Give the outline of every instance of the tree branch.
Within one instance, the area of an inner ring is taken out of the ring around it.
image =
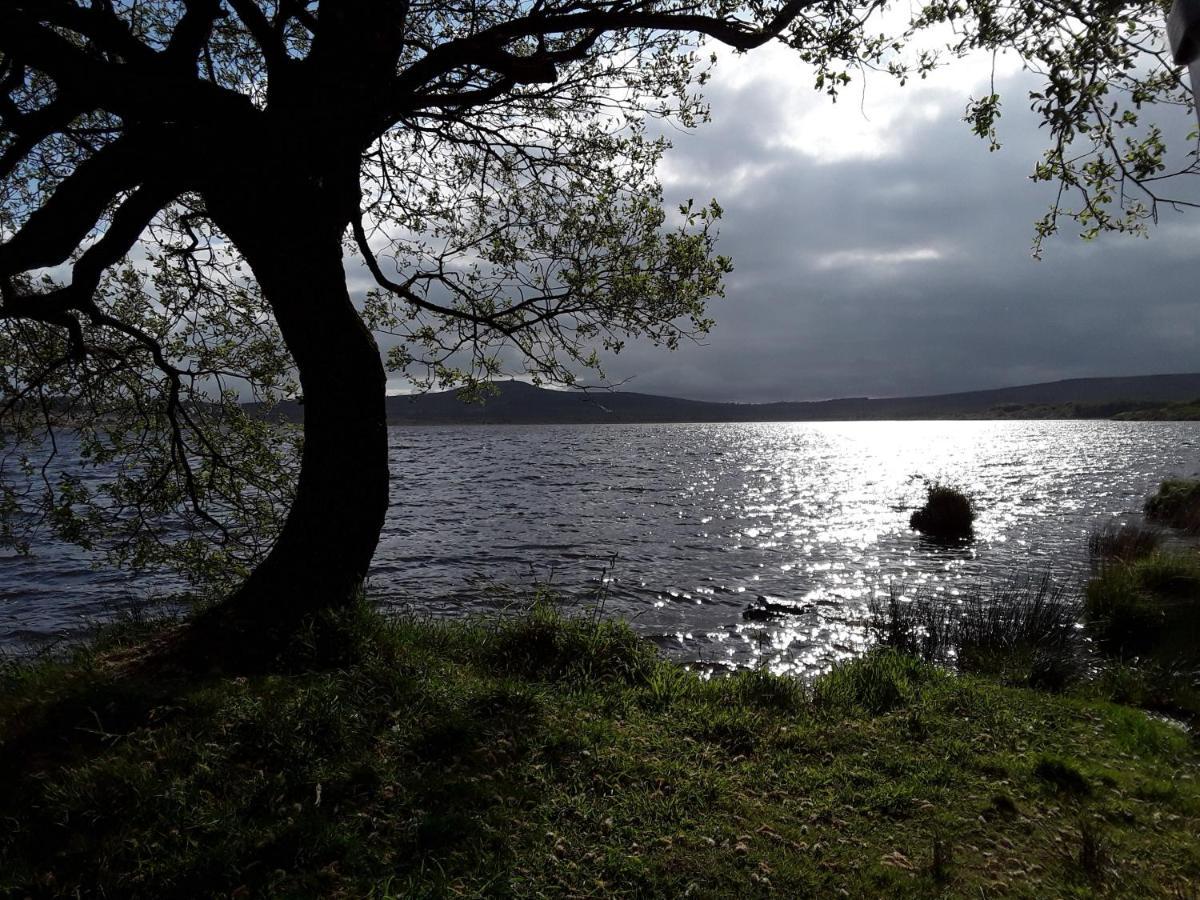
[[[254,109],[249,98],[237,92],[191,76],[179,78],[179,71],[166,57],[141,44],[143,51],[121,63],[109,62],[39,23],[37,14],[0,4],[0,52],[50,77],[55,83],[61,96],[67,96],[85,109],[104,109],[131,121],[163,121],[165,110],[171,110],[171,119],[195,122],[218,119],[227,123]]]
[[[177,25],[164,53],[167,59],[177,65],[185,65],[190,69],[194,66],[211,36],[215,22],[226,14],[219,0],[186,0],[187,9]]]
[[[60,28],[69,30],[88,38],[97,49],[116,55],[131,62],[149,62],[156,56],[154,51],[135,37],[126,22],[119,17],[109,5],[93,3],[89,6],[83,7],[64,0],[39,0],[32,3],[14,3],[15,8],[23,10],[36,21],[43,21]]]
[[[352,219],[351,223],[356,242],[365,263],[376,282],[385,289],[401,297],[418,308],[440,315],[461,319],[503,330],[492,318],[479,316],[473,313],[431,303],[412,290],[410,284],[397,282],[387,278],[380,266],[371,249],[359,214]]]
[[[132,187],[145,178],[149,155],[140,143],[126,136],[108,145],[80,164],[58,187],[45,203],[31,214],[22,227],[6,242],[0,245],[0,277],[59,264],[69,257],[97,224],[105,211],[119,193]]]
[[[474,35],[449,41],[434,48],[394,79],[392,94],[399,98],[410,95],[439,77],[464,66],[490,68],[502,74],[505,61],[519,59],[503,49],[517,39],[589,31],[588,46],[605,32],[638,29],[671,32],[691,32],[708,36],[737,49],[748,50],[758,47],[781,34],[803,9],[816,4],[817,0],[789,0],[764,28],[752,30],[738,22],[715,17],[691,14],[621,10],[592,10],[556,15],[533,14],[486,29]],[[531,64],[540,61],[538,53],[528,58]]]
[[[277,70],[280,64],[286,60],[286,51],[280,35],[254,0],[226,0],[248,31],[262,53],[269,72]]]
[[[27,155],[41,142],[53,134],[64,131],[71,121],[85,111],[80,105],[70,100],[60,97],[43,107],[24,115],[7,114],[0,117],[4,125],[16,137],[0,157],[0,179],[6,179]]]

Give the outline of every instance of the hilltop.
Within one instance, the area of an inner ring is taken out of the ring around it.
[[[821,421],[912,419],[1026,419],[1189,418],[1200,403],[1200,373],[1148,376],[1074,379],[996,389],[925,396],[886,398],[854,397],[819,401],[785,402],[755,404],[701,401],[623,391],[576,391],[544,389],[514,380],[494,383],[495,393],[483,404],[462,402],[453,391],[387,397],[389,424],[539,424]],[[302,418],[302,405],[287,402],[274,409],[275,414],[294,421]]]

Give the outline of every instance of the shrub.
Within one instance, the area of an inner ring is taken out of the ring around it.
[[[1200,480],[1190,479],[1170,479],[1161,483],[1157,492],[1145,501],[1144,510],[1147,518],[1191,531],[1200,531]]]
[[[1159,530],[1134,524],[1123,524],[1117,527],[1110,523],[1103,528],[1092,532],[1088,539],[1088,548],[1093,558],[1101,561],[1118,560],[1129,562],[1149,555],[1158,549],[1163,536]]]
[[[973,523],[976,515],[971,499],[957,488],[935,482],[927,486],[926,503],[910,516],[910,526],[925,535],[940,540],[965,540],[973,537]]]

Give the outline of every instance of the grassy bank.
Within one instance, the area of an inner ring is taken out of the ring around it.
[[[1200,532],[1200,480],[1190,479],[1170,479],[1161,483],[1157,492],[1146,500],[1144,510],[1148,519],[1164,523],[1172,527],[1194,532]]]
[[[756,671],[707,682],[660,658],[624,625],[565,618],[540,607],[522,618],[485,622],[386,622],[361,610],[332,625],[316,655],[302,647],[272,676],[201,678],[152,663],[149,649],[169,638],[169,627],[127,629],[69,660],[9,666],[0,693],[0,895],[223,896],[906,896],[1188,896],[1200,878],[1200,748],[1183,732],[1129,708],[958,676],[890,650],[877,651],[807,686]]]

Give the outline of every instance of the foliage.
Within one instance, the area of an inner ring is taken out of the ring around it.
[[[361,609],[341,613],[342,659],[238,679],[165,668],[147,653],[175,633],[125,630],[100,651],[83,647],[73,659],[14,664],[0,676],[0,820],[0,894],[66,896],[79,892],[126,896],[569,896],[815,896],[973,896],[1005,890],[1071,897],[1099,888],[1114,896],[1183,895],[1200,876],[1200,755],[1184,734],[1135,710],[949,676],[892,652],[873,653],[820,679],[812,690],[761,671],[709,681],[664,661],[644,667],[649,648],[630,645],[620,667],[610,628],[594,620],[556,619],[565,636],[541,642],[547,664],[504,665],[509,635],[528,626],[502,620],[382,620]],[[1082,822],[1103,830],[1103,853],[1084,859]],[[564,671],[556,647],[578,647],[580,666]],[[669,671],[678,688],[655,698],[650,690]],[[535,630],[547,630],[557,614],[541,609]]]
[[[68,334],[50,324],[0,317],[0,514],[0,543],[28,553],[48,534],[106,553],[114,562],[140,568],[168,563],[198,583],[223,587],[241,578],[269,546],[290,504],[296,472],[299,431],[252,416],[237,401],[246,393],[266,405],[296,391],[291,364],[267,304],[252,284],[231,277],[223,265],[198,268],[179,236],[146,258],[140,269],[128,264],[103,276],[99,289],[106,300],[96,323],[81,330],[88,353],[77,353]],[[212,235],[180,211],[175,224],[211,241]],[[155,359],[177,361],[160,370]]]
[[[934,482],[927,485],[925,504],[910,516],[910,526],[925,535],[940,540],[964,540],[973,537],[973,523],[976,516],[974,506],[970,498],[956,487]]]
[[[1178,402],[1163,405],[1159,404],[1150,404],[1146,406],[1117,413],[1113,418],[1120,420],[1134,421],[1141,420],[1164,421],[1195,421],[1200,420],[1200,399]]]
[[[1144,508],[1147,518],[1163,522],[1173,527],[1194,531],[1200,531],[1200,480],[1188,479],[1170,479],[1161,483],[1157,492],[1146,500]]]
[[[962,3],[957,0],[937,0],[922,7],[913,27],[942,23],[953,25],[957,39],[954,50],[985,49],[1014,52],[1045,81],[1029,94],[1030,105],[1046,129],[1051,143],[1033,174],[1034,180],[1057,185],[1057,198],[1037,226],[1034,249],[1040,255],[1045,239],[1058,232],[1063,219],[1077,223],[1085,240],[1110,231],[1144,234],[1148,223],[1156,221],[1161,207],[1194,206],[1182,195],[1163,194],[1165,177],[1174,171],[1195,173],[1195,154],[1182,161],[1169,154],[1162,125],[1153,114],[1157,105],[1191,108],[1190,90],[1173,65],[1163,37],[1163,7],[1157,3],[1098,4],[1072,1],[1052,7],[1034,4]],[[1001,98],[994,92],[971,101],[965,115],[974,132],[998,149],[997,123],[1001,113]]]

